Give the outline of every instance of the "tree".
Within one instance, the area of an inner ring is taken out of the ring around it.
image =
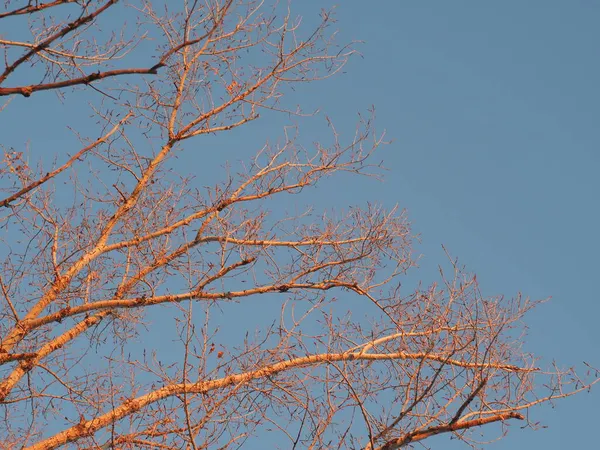
[[[3,114],[10,114],[10,100],[20,96],[32,104],[49,90],[66,103],[93,90],[90,105],[101,129],[100,137],[80,134],[81,148],[60,152],[52,167],[31,165],[25,153],[5,147],[2,169],[2,240],[0,386],[3,418],[2,439],[6,448],[233,448],[274,434],[289,447],[395,449],[445,432],[474,446],[472,430],[496,422],[501,435],[515,419],[531,425],[527,413],[533,406],[588,389],[599,377],[583,382],[573,370],[542,371],[520,345],[523,315],[537,304],[528,300],[483,297],[476,279],[450,258],[437,283],[408,292],[400,283],[415,263],[411,249],[414,238],[404,213],[372,205],[333,214],[273,212],[271,199],[304,192],[342,171],[357,176],[379,176],[380,163],[373,157],[384,138],[375,133],[371,116],[362,117],[351,139],[339,136],[330,122],[331,144],[304,148],[292,128],[279,145],[265,145],[250,162],[223,169],[223,181],[211,188],[176,164],[197,149],[198,141],[212,143],[222,134],[273,114],[302,115],[283,101],[292,87],[336,75],[355,51],[334,41],[332,14],[323,11],[319,27],[305,31],[286,6],[249,0],[137,2],[60,0],[16,6],[7,0],[0,20],[14,23],[14,37],[0,37],[5,57],[0,80]],[[247,316],[248,329],[258,329],[235,346],[222,344],[219,330],[244,303],[270,298],[257,316]],[[345,302],[348,297],[370,304],[370,319],[352,317]],[[178,335],[179,342],[166,347],[140,341],[140,336],[163,336]],[[261,317],[280,317],[267,327]]]

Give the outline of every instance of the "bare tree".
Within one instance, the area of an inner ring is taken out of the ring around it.
[[[536,302],[482,296],[476,279],[450,258],[437,283],[407,292],[399,281],[414,264],[411,249],[413,236],[403,211],[372,206],[319,215],[310,210],[294,215],[274,211],[273,198],[300,193],[339,172],[378,177],[380,167],[372,155],[384,140],[374,132],[370,115],[360,120],[353,137],[339,136],[331,124],[331,144],[304,148],[292,128],[279,145],[265,145],[251,161],[223,170],[223,182],[209,188],[192,175],[173,170],[174,157],[185,159],[203,141],[273,113],[303,114],[283,102],[291,86],[333,76],[355,51],[335,43],[331,15],[323,11],[319,27],[306,31],[286,6],[256,0],[110,1],[5,2],[0,22],[12,21],[15,37],[0,35],[4,57],[0,80],[3,115],[10,115],[10,99],[24,95],[33,106],[40,91],[52,91],[64,102],[94,90],[93,110],[102,129],[100,137],[80,135],[81,147],[58,153],[53,168],[33,167],[24,152],[5,148],[2,169],[2,246],[0,348],[0,400],[2,407],[0,438],[5,448],[51,449],[63,447],[87,449],[162,448],[236,448],[266,437],[286,448],[337,448],[396,449],[446,432],[470,445],[478,445],[470,430],[496,422],[501,437],[512,420],[528,421],[530,407],[588,389],[598,376],[582,382],[572,370],[538,370],[534,357],[521,350],[522,317]],[[244,318],[250,333],[235,345],[223,345],[219,332],[248,301],[260,304],[261,312]],[[337,295],[368,303],[371,317],[353,317]],[[140,336],[178,336],[178,343],[162,347],[141,341]],[[279,318],[265,327],[264,317]]]

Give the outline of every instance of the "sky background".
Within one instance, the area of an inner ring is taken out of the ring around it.
[[[388,169],[384,183],[365,180],[350,183],[334,179],[310,200],[320,207],[362,205],[371,200],[406,208],[414,230],[422,237],[416,251],[423,255],[418,274],[425,282],[436,279],[438,263],[444,263],[442,244],[477,276],[484,294],[513,296],[520,292],[534,299],[553,298],[527,316],[531,328],[524,348],[544,357],[543,366],[554,358],[563,366],[580,365],[583,360],[600,367],[597,318],[600,314],[598,291],[600,210],[598,205],[600,158],[600,57],[600,2],[547,0],[478,2],[454,1],[378,1],[346,0],[336,7],[340,41],[358,40],[362,56],[351,59],[343,74],[325,82],[300,86],[297,96],[308,109],[320,108],[322,115],[302,122],[282,116],[271,122],[259,121],[240,132],[223,137],[218,151],[198,151],[187,160],[208,176],[224,159],[247,160],[267,138],[278,139],[284,125],[300,124],[300,133],[312,142],[325,137],[324,115],[331,117],[342,136],[351,134],[358,114],[375,105],[378,128],[394,141],[379,154]],[[597,440],[600,388],[585,394],[532,410],[532,419],[550,427],[536,432],[514,428],[507,438],[488,447],[496,449],[531,449],[595,448]],[[54,95],[43,93],[29,99],[15,98],[9,115],[3,113],[0,131],[7,142],[30,146],[32,153],[78,148],[76,139],[64,129],[64,115],[86,105],[85,99],[58,104]],[[317,24],[319,10],[337,4],[330,1],[296,1],[292,10],[303,16],[306,28]],[[462,448],[445,437],[429,442],[435,448]],[[30,116],[45,115],[32,135]],[[77,116],[68,123],[76,128]]]
[[[385,164],[390,170],[383,185],[372,188],[385,204],[397,202],[407,209],[415,231],[421,233],[422,275],[430,277],[443,256],[441,244],[477,275],[485,295],[522,293],[535,299],[553,298],[529,314],[530,331],[525,348],[567,366],[587,361],[599,366],[600,356],[597,320],[600,310],[597,286],[600,248],[600,213],[598,198],[600,191],[600,88],[599,29],[600,3],[585,1],[505,1],[501,2],[427,1],[364,2],[347,0],[338,7],[339,25],[344,35],[366,41],[360,48],[365,58],[350,63],[346,75],[333,80],[319,95],[327,113],[341,121],[345,112],[376,105],[378,123],[395,141],[386,151]],[[489,447],[500,449],[531,449],[595,448],[600,392],[585,394],[531,412],[535,419],[550,427],[533,433],[514,430],[506,439]],[[448,448],[442,438],[432,448]]]

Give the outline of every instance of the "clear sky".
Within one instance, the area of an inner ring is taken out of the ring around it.
[[[378,128],[394,141],[380,155],[389,170],[383,183],[363,181],[331,186],[314,201],[323,205],[364,205],[367,200],[404,207],[422,241],[416,250],[423,255],[419,276],[426,281],[435,280],[437,263],[443,262],[442,244],[467,267],[476,273],[484,294],[514,296],[518,291],[535,299],[553,297],[528,316],[530,329],[525,348],[545,358],[540,365],[547,365],[554,359],[562,366],[580,365],[583,360],[600,367],[600,355],[597,319],[600,314],[598,289],[600,242],[600,145],[600,26],[600,2],[571,0],[437,1],[382,1],[344,0],[336,7],[340,40],[360,40],[361,57],[353,58],[342,75],[324,82],[300,87],[297,99],[331,117],[341,134],[352,132],[357,114],[375,105]],[[586,449],[596,447],[600,400],[600,388],[591,393],[557,402],[555,410],[548,406],[532,410],[532,419],[550,427],[539,431],[520,430],[517,423],[507,438],[488,447],[496,449]],[[77,141],[65,130],[61,107],[71,114],[87,102],[58,104],[54,94],[40,94],[29,99],[16,98],[11,107],[11,120],[3,113],[0,132],[10,143],[24,145],[33,100],[38,113],[56,111],[35,124],[36,132],[28,134],[32,153],[72,148]],[[297,122],[281,116],[273,122],[258,122],[223,139],[219,152],[198,150],[192,158],[200,171],[214,172],[214,165],[227,160],[247,159],[266,137],[280,138],[282,126]],[[316,24],[319,10],[337,4],[331,1],[298,0],[292,9],[303,16],[306,27]],[[324,130],[322,116],[301,122],[301,132],[310,142],[320,139]],[[461,448],[446,437],[432,441],[433,448]],[[254,148],[240,146],[240,136],[257,141]]]
[[[397,202],[407,209],[415,230],[422,235],[422,277],[429,277],[442,257],[440,243],[477,274],[484,293],[512,295],[519,291],[533,298],[553,298],[529,315],[530,332],[525,348],[567,366],[588,362],[600,366],[598,323],[600,300],[598,293],[600,240],[600,127],[600,26],[600,3],[588,1],[399,1],[373,2],[343,1],[338,9],[339,25],[345,36],[366,41],[360,48],[365,58],[351,62],[346,75],[336,79],[319,96],[328,114],[341,121],[345,113],[375,104],[379,123],[395,140],[384,159],[389,170],[385,184],[372,188],[385,204]],[[500,449],[530,449],[594,448],[597,444],[600,391],[556,403],[556,409],[547,407],[532,411],[534,420],[540,420],[550,428],[532,433],[515,429],[508,438],[490,447]],[[433,445],[446,448],[447,441]]]

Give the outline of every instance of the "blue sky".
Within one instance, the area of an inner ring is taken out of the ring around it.
[[[528,316],[530,329],[525,348],[544,357],[545,365],[554,358],[563,366],[580,365],[583,360],[600,367],[597,326],[600,309],[597,291],[600,217],[597,197],[600,192],[600,114],[599,3],[586,1],[516,0],[490,2],[442,1],[400,1],[372,2],[346,0],[336,8],[341,41],[360,40],[361,57],[353,58],[342,75],[324,82],[300,87],[298,97],[308,108],[321,108],[322,116],[300,122],[301,132],[310,141],[324,137],[323,114],[330,116],[341,133],[352,133],[357,114],[375,104],[378,127],[394,140],[380,155],[389,170],[383,183],[363,181],[331,186],[313,202],[325,205],[363,205],[367,201],[378,201],[389,207],[397,203],[407,210],[415,232],[422,236],[417,251],[423,255],[419,276],[426,281],[435,280],[437,264],[443,261],[442,245],[477,274],[484,294],[514,296],[518,291],[535,299],[553,297]],[[507,438],[488,447],[496,449],[546,448],[592,448],[596,442],[599,390],[558,402],[555,409],[544,407],[531,411],[534,419],[550,427],[536,432],[514,428]],[[23,131],[30,129],[30,117],[44,117],[28,140],[33,154],[75,145],[77,141],[64,128],[66,114],[73,126],[86,119],[73,112],[85,107],[86,99],[58,105],[53,94],[44,93],[30,99],[14,99],[10,120],[3,114],[0,132],[13,143],[25,144]],[[297,122],[280,116],[274,123],[259,122],[222,140],[222,153],[197,152],[189,161],[207,174],[226,159],[248,159],[266,138],[278,139],[282,126]],[[335,1],[296,1],[293,10],[304,16],[304,26],[316,25],[319,10],[334,5]],[[457,448],[444,437],[431,442],[434,447]],[[255,143],[256,147],[240,147],[240,136]],[[35,100],[36,114],[29,109]]]
[[[440,243],[477,274],[485,294],[513,296],[518,291],[533,298],[553,298],[529,315],[530,332],[525,348],[569,366],[586,361],[599,366],[597,319],[600,309],[597,291],[600,217],[597,198],[600,193],[600,134],[597,124],[600,117],[600,66],[598,55],[600,3],[580,1],[426,2],[406,1],[369,3],[346,0],[337,10],[343,35],[362,40],[363,59],[352,61],[345,76],[338,78],[320,96],[328,114],[340,121],[344,112],[376,105],[378,122],[395,141],[386,151],[385,163],[390,170],[383,185],[372,188],[385,203],[397,202],[407,209],[415,230],[421,234],[422,274],[427,279],[442,257]],[[533,433],[517,430],[491,448],[593,448],[600,395],[597,391],[559,402],[554,410],[548,407],[532,411],[533,416],[551,428]]]

